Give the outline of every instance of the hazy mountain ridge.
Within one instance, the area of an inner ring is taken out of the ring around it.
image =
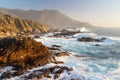
[[[3,15],[5,16],[0,16],[0,34],[3,34],[3,36],[16,35],[16,33],[22,33],[20,32],[26,33],[30,33],[35,32],[40,33],[47,32],[47,28],[48,30],[47,26],[42,24],[31,21],[21,19],[17,18],[14,18],[8,15]]]
[[[34,10],[28,10],[14,9],[10,9],[0,8],[0,15],[7,14],[9,14],[13,16],[14,17],[22,18],[27,20],[31,20],[36,22],[40,22],[46,24],[59,28],[72,27],[94,27],[94,26],[88,23],[78,21],[71,18],[56,10],[44,10],[40,11]]]

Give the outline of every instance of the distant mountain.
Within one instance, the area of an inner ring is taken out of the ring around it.
[[[40,11],[34,10],[26,10],[14,9],[10,9],[0,8],[0,15],[8,14],[14,17],[22,18],[27,20],[36,21],[34,22],[39,22],[53,26],[58,28],[73,27],[94,27],[94,26],[88,23],[78,21],[71,18],[56,10],[44,10]]]
[[[0,16],[0,37],[3,36],[3,37],[6,36],[16,35],[18,33],[28,33],[26,34],[38,32],[39,33],[47,32],[47,28],[48,30],[47,26],[42,24],[31,21],[21,19],[17,18],[14,18],[8,15],[3,15],[5,16]]]

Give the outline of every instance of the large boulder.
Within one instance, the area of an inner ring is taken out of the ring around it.
[[[8,65],[13,66],[20,65],[22,67],[27,67],[28,69],[28,67],[32,68],[30,67],[42,66],[46,64],[51,62],[55,62],[55,60],[56,62],[55,57],[53,53],[49,51],[48,47],[44,46],[41,42],[37,42],[34,40],[30,38],[22,38],[22,37],[18,39],[19,38],[11,37],[13,38],[9,37],[7,38],[1,39],[0,42],[0,65],[6,65],[4,66]]]

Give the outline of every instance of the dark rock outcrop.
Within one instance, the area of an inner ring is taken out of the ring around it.
[[[62,46],[58,45],[52,45],[52,47],[58,47],[58,48]]]
[[[72,31],[65,29],[60,30],[61,33],[57,33],[52,36],[55,37],[60,37],[65,36],[63,37],[70,36],[71,36],[77,33],[82,33],[78,30],[79,31],[75,30],[77,31]]]
[[[48,68],[37,70],[32,73],[28,76],[23,76],[23,79],[34,79],[36,77],[38,79],[40,79],[44,77],[48,78],[52,78],[52,76],[50,76],[50,74],[54,74],[53,77],[53,78],[54,80],[60,77],[60,74],[64,73],[64,71],[69,72],[73,70],[72,68],[69,68],[65,66],[53,66],[55,67]]]
[[[83,42],[102,42],[107,38],[96,39],[89,37],[81,37],[83,38],[79,38],[76,40]]]
[[[62,73],[64,73],[64,71],[67,72],[68,75],[70,71],[74,71],[73,70],[72,68],[69,68],[65,66],[55,66],[53,67],[45,68],[36,70],[29,72],[31,71],[28,71],[28,75],[23,75],[26,73],[23,73],[23,70],[20,70],[16,72],[7,71],[3,73],[0,77],[0,79],[4,79],[8,78],[9,79],[16,76],[19,76],[20,80],[31,80],[29,79],[34,80],[41,80],[43,78],[50,78],[55,80],[55,79],[59,78]],[[21,75],[23,76],[20,76]]]
[[[70,56],[70,53],[66,52],[59,52],[55,55],[58,57],[65,56]]]
[[[50,50],[55,50],[60,51],[60,49],[56,47],[49,47]]]
[[[100,44],[96,44],[95,46],[102,46]]]
[[[11,37],[13,38],[8,37],[10,38],[5,38],[0,40],[0,63],[1,63],[0,65],[6,65],[4,66],[8,65],[20,68],[20,67],[22,68],[27,67],[25,68],[30,68],[38,66],[42,66],[46,64],[51,62],[55,62],[55,60],[56,62],[55,57],[53,53],[49,51],[49,49],[40,42],[37,42],[30,38],[20,38],[22,39],[15,38]]]

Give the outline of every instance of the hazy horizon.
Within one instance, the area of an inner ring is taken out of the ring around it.
[[[85,22],[88,22],[96,26],[105,27],[120,27],[120,10],[119,12],[120,7],[119,2],[120,4],[120,0],[90,0],[92,1],[88,0],[61,0],[57,1],[43,0],[38,0],[40,1],[34,0],[35,1],[31,0],[27,1],[28,0],[22,0],[18,1],[14,0],[4,1],[6,0],[0,0],[0,7],[11,9],[22,9],[27,10],[31,9],[40,10],[48,9],[53,10],[57,10],[67,15],[68,16],[69,16],[74,19]]]

